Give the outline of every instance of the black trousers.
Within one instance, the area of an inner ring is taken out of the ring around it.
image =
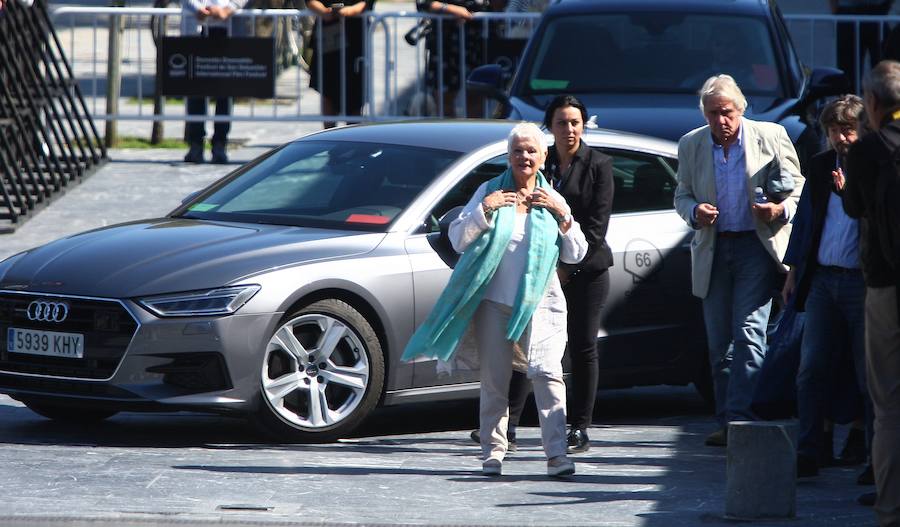
[[[577,272],[563,288],[567,300],[568,318],[568,342],[567,351],[570,358],[572,395],[568,400],[568,421],[574,429],[586,429],[591,425],[593,412],[599,381],[599,357],[596,346],[596,341],[601,322],[601,313],[609,292],[609,274],[607,270],[597,272]],[[517,426],[531,389],[530,383],[524,373],[514,371],[510,382],[509,399],[510,410],[509,427]]]
[[[187,141],[192,144],[203,143],[206,134],[204,122],[187,122]],[[208,97],[187,97],[187,115],[206,115],[208,110]],[[226,143],[231,126],[230,121],[214,122],[214,133],[212,139],[213,143]],[[215,97],[216,104],[215,115],[220,116],[230,116],[232,112],[232,98],[228,97]],[[209,29],[206,38],[215,39],[227,39],[227,32],[225,28],[215,27]]]

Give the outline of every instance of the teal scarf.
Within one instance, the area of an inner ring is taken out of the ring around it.
[[[494,229],[488,229],[464,251],[445,288],[428,317],[413,335],[403,353],[402,360],[409,361],[417,355],[449,361],[481,301],[510,241],[515,223],[516,207],[506,206],[494,211]],[[556,267],[560,241],[557,221],[547,209],[535,208],[531,210],[530,237],[526,270],[520,281],[512,314],[507,329],[507,340],[517,341],[527,327]],[[511,170],[507,169],[504,173],[487,182],[487,194],[500,189],[515,188]],[[536,185],[546,189],[550,186],[542,174],[538,172]]]

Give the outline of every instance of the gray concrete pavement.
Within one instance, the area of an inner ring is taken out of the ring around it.
[[[46,421],[9,399],[0,395],[0,526],[67,525],[119,526],[204,525],[579,525],[680,527],[724,524],[725,451],[702,446],[702,440],[715,426],[691,388],[618,391],[602,397],[597,424],[590,433],[596,447],[578,459],[578,475],[566,481],[547,479],[536,427],[519,432],[524,449],[506,464],[504,478],[489,481],[480,475],[476,447],[467,440],[476,412],[470,403],[383,409],[356,438],[328,445],[278,445],[261,438],[240,420],[194,414],[122,414],[98,425],[74,426]],[[187,194],[205,186],[237,166],[182,164],[180,150],[113,150],[110,162],[11,234],[0,237],[0,257],[79,231],[119,222],[166,214]],[[853,501],[865,488],[854,485],[859,467],[826,469],[818,478],[798,484],[798,519],[758,525],[778,525],[851,527],[875,525],[873,514]],[[252,143],[231,153],[235,163],[247,161],[267,150]]]
[[[476,445],[467,438],[476,409],[472,403],[447,403],[383,409],[352,439],[321,445],[271,444],[237,420],[194,414],[122,414],[90,427],[49,422],[3,396],[0,403],[0,525],[116,525],[570,525],[676,527],[724,524],[725,449],[702,446],[703,436],[715,427],[690,387],[610,391],[601,397],[600,412],[590,433],[594,448],[577,458],[577,475],[566,479],[547,478],[537,427],[520,428],[520,451],[507,460],[502,478],[481,477]],[[797,519],[757,522],[753,525],[773,525],[854,527],[875,525],[872,511],[853,503],[861,488],[853,483],[858,467],[826,469],[819,477],[798,484]]]
[[[0,403],[0,526],[23,526],[300,525],[578,525],[674,527],[724,524],[725,450],[704,447],[701,440],[715,427],[690,387],[615,391],[602,397],[597,425],[590,432],[596,448],[578,458],[578,474],[565,481],[545,477],[538,430],[529,426],[520,432],[523,449],[506,463],[504,477],[494,480],[480,476],[477,449],[466,437],[474,422],[474,406],[460,403],[383,409],[355,438],[328,445],[283,445],[259,437],[243,421],[195,414],[122,414],[95,426],[66,425],[45,420],[3,395]],[[231,136],[245,141],[245,146],[232,151],[232,166],[181,164],[182,150],[111,150],[108,163],[21,226],[14,234],[0,235],[0,259],[54,239],[105,225],[166,214],[187,194],[205,186],[271,147],[319,128],[317,124],[236,123]],[[819,477],[798,483],[797,519],[753,524],[770,525],[855,527],[875,525],[874,514],[854,502],[858,494],[871,488],[854,485],[860,467],[825,469]]]
[[[92,175],[66,189],[64,194],[55,198],[51,205],[39,211],[10,234],[0,234],[0,259],[65,236],[117,223],[145,218],[162,216],[179,205],[181,200],[189,193],[203,188],[239,165],[265,152],[267,148],[243,147],[232,151],[233,165],[197,165],[181,163],[184,151],[155,149],[141,150],[112,150],[109,154],[111,161],[100,168]]]

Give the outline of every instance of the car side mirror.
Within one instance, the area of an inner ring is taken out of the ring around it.
[[[504,90],[505,75],[503,67],[497,64],[486,64],[473,69],[467,78],[466,85],[467,90],[476,94],[497,100],[504,103],[508,101],[508,97]]]
[[[845,94],[851,91],[849,80],[846,74],[841,70],[830,68],[815,68],[812,72],[810,78],[810,83],[807,97],[809,101],[825,97]]]
[[[431,246],[448,267],[454,268],[459,259],[459,255],[452,246],[449,239],[449,226],[459,215],[463,208],[462,206],[457,206],[448,211],[438,220],[439,232],[428,235],[428,241]]]

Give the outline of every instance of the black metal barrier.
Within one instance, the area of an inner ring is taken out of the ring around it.
[[[46,0],[35,0],[31,6],[14,1],[4,2],[0,15],[0,144],[0,232],[11,232],[35,211],[48,203],[70,184],[86,176],[107,160],[107,152],[92,120],[68,62],[48,16]]]

